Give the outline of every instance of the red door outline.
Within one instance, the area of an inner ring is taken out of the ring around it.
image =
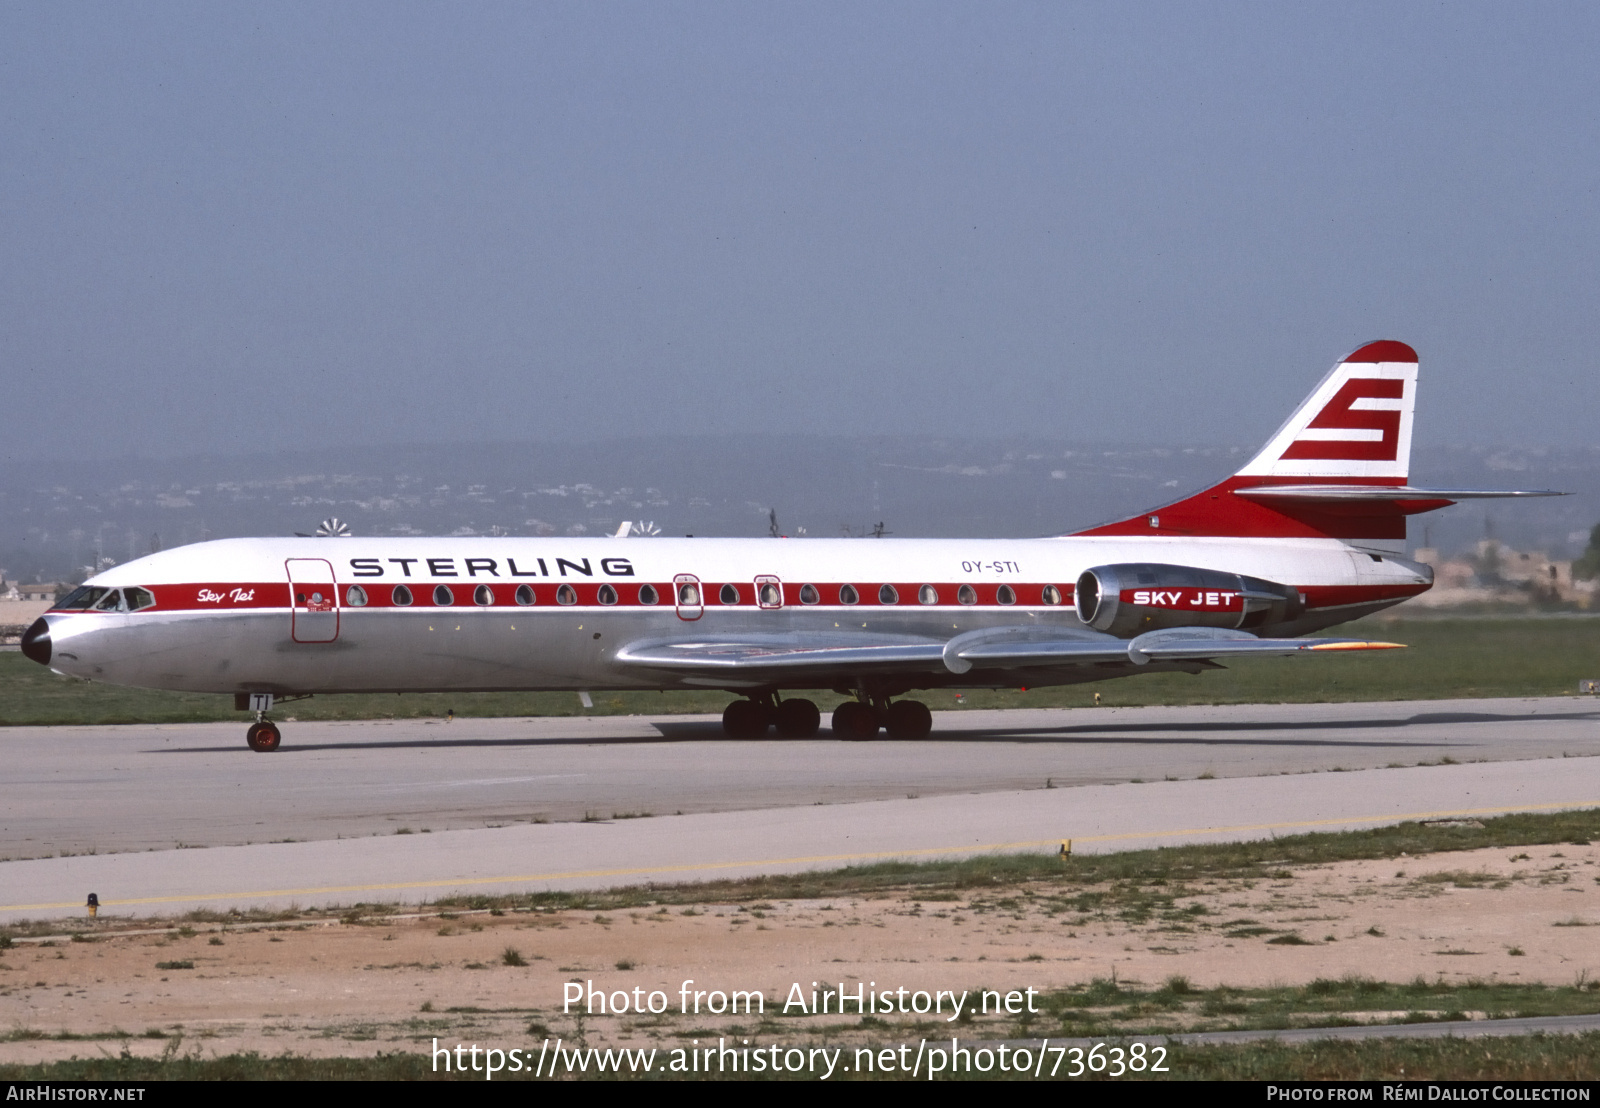
[[[754,580],[756,598],[759,608],[770,610],[782,609],[783,605],[783,590],[781,581],[777,576],[769,575],[758,575]]]
[[[290,584],[291,620],[291,638],[298,643],[323,643],[337,640],[340,627],[340,607],[338,601],[337,585],[331,563],[323,558],[291,558],[285,564]]]
[[[679,618],[688,621],[698,620],[703,613],[703,589],[698,578],[691,574],[679,574],[674,577],[673,583],[675,607]],[[686,603],[685,598],[692,595],[693,603]],[[685,589],[693,589],[692,593],[688,593]]]

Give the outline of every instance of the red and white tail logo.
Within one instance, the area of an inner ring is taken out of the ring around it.
[[[1388,340],[1368,343],[1339,362],[1253,460],[1238,472],[1240,477],[1344,478],[1405,481],[1408,473],[1418,365],[1416,351],[1402,343]]]

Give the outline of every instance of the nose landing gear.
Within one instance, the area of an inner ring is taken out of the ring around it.
[[[281,735],[277,727],[270,721],[261,718],[247,729],[247,744],[252,751],[261,752],[272,752],[277,750],[281,743]]]
[[[235,693],[235,709],[253,711],[257,720],[248,728],[246,738],[248,747],[255,752],[274,752],[281,746],[281,735],[276,725],[266,718],[266,714],[273,706],[276,697],[270,693]]]

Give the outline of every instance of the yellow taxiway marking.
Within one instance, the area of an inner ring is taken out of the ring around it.
[[[860,853],[572,871],[490,877],[342,885],[101,900],[101,907],[354,893],[512,884],[603,877],[645,876],[757,867],[858,863],[888,859],[1002,852],[1043,846],[1060,849],[1061,837],[1039,840]],[[1155,831],[1144,831],[1095,836],[1073,836],[1076,844],[1282,830],[1357,823],[1384,823],[1596,807],[1600,804],[1592,800],[1409,813]],[[84,906],[75,901],[1,906],[0,912],[31,911],[75,908]]]

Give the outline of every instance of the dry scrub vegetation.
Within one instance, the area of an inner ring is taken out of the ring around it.
[[[195,917],[163,927],[119,921],[9,929],[0,943],[0,1062],[9,1067],[77,1057],[203,1059],[252,1054],[306,1059],[417,1054],[434,1040],[536,1048],[547,1037],[605,1045],[675,1045],[722,1036],[799,1045],[875,1043],[921,1037],[1038,1038],[1600,1012],[1600,845],[1600,815],[1573,813],[1492,820],[1485,826],[1403,826],[1353,834],[1071,858],[1009,857],[922,866],[888,866],[722,884],[467,901],[418,912],[373,906],[276,918]],[[782,1013],[791,984],[917,991],[1039,990],[1038,1012],[1001,1015],[837,1014]],[[574,980],[605,991],[660,990],[672,1001],[667,1014],[592,1015],[563,1008],[564,986]],[[697,989],[760,990],[764,1013],[677,1013],[683,981]]]

